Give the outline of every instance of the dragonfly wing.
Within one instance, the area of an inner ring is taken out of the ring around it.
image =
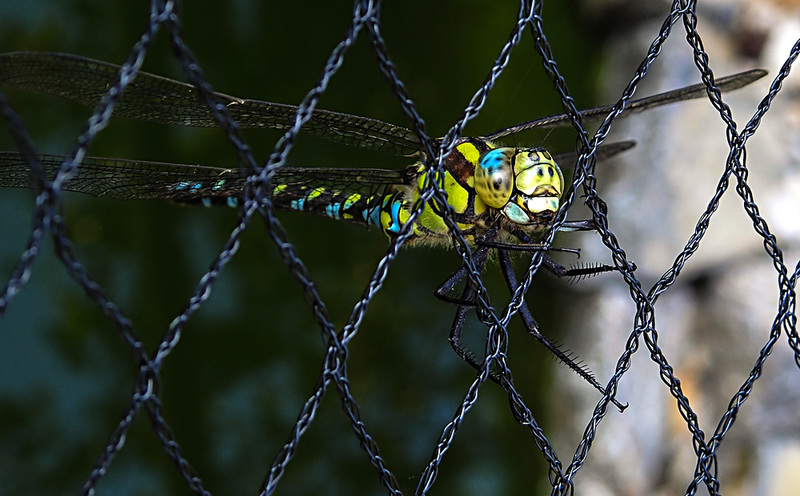
[[[597,148],[596,155],[596,160],[600,161],[605,160],[624,152],[632,148],[636,145],[636,142],[631,140],[625,140],[627,141],[622,141],[604,144]],[[563,167],[574,165],[577,161],[578,157],[578,153],[574,151],[557,154],[554,157],[556,163]]]
[[[85,157],[79,167],[77,173],[65,183],[63,190],[120,200],[149,199],[168,199],[179,202],[198,203],[204,198],[223,198],[240,196],[246,180],[238,170],[213,167],[95,157]],[[36,181],[32,177],[29,167],[20,154],[13,152],[0,152],[0,187],[35,188]],[[48,179],[53,179],[61,166],[68,157],[61,155],[42,154],[37,157]]]
[[[401,170],[362,168],[327,168],[283,167],[276,170],[272,179],[273,185],[286,184],[303,185],[309,187],[342,188],[349,187],[356,191],[359,185],[374,185],[379,184],[390,185],[408,185],[415,177],[416,166],[411,166]]]
[[[29,52],[0,53],[0,82],[22,89],[65,98],[95,109],[107,91],[118,79],[120,66],[69,54]],[[140,71],[134,80],[129,83],[114,110],[115,116],[165,124],[198,127],[218,127],[217,122],[194,86],[167,78]],[[412,131],[402,127],[369,118],[316,109],[302,129],[304,133],[344,144],[399,155],[411,155],[419,151],[419,141]],[[294,123],[297,107],[249,99],[242,99],[221,93],[213,92],[216,101],[225,106],[235,121],[243,128],[289,129]]]
[[[700,98],[708,94],[705,84],[699,83],[693,85],[628,102],[625,109],[620,113],[619,118],[660,106],[681,101]],[[489,140],[493,140],[529,129],[558,127],[570,125],[571,121],[567,113],[540,118],[497,131],[485,137]],[[739,89],[765,76],[767,72],[760,69],[755,69],[733,75],[720,78],[715,81],[718,88],[723,92]],[[614,104],[580,111],[583,122],[597,122],[602,120],[612,111]]]

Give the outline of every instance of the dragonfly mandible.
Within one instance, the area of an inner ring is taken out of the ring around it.
[[[482,269],[490,249],[497,249],[503,273],[513,293],[517,285],[507,250],[512,245],[542,250],[536,243],[550,228],[566,186],[558,162],[570,155],[554,156],[542,148],[503,147],[496,141],[523,130],[570,125],[568,115],[554,115],[518,124],[481,137],[461,137],[444,164],[444,177],[439,178],[462,233],[476,248],[476,264]],[[282,167],[276,170],[272,179],[270,197],[276,209],[301,211],[379,228],[393,238],[408,221],[429,173],[421,160],[402,170]],[[62,189],[122,200],[162,198],[181,203],[237,205],[247,181],[247,173],[237,169],[106,158],[84,157],[77,173]],[[60,97],[94,108],[117,78],[120,66],[74,55],[53,53],[15,52],[0,55],[0,84]],[[115,116],[165,124],[211,128],[218,125],[192,85],[140,71],[129,85],[114,109]],[[419,156],[421,143],[410,129],[373,119],[325,110],[315,110],[301,132],[343,144],[403,156]],[[289,129],[298,107],[213,93],[215,99],[226,106],[231,116],[243,128]],[[452,236],[439,209],[430,201],[414,222],[408,244],[451,244]],[[436,291],[437,296],[460,304],[449,340],[459,355],[476,368],[481,364],[459,344],[464,317],[475,290],[469,283],[458,300],[446,296],[467,273],[462,267]],[[620,117],[670,103],[703,97],[707,87],[698,84],[629,102]],[[18,153],[5,152],[0,153],[0,187],[32,187],[30,168]],[[524,304],[520,312],[528,331],[560,359],[602,391],[595,378],[540,334],[536,322]],[[744,87],[767,74],[761,70],[753,70],[715,80],[722,92]],[[603,265],[568,270],[544,255],[544,267],[560,276],[588,275],[613,269]],[[51,178],[67,157],[58,155],[37,157]],[[584,121],[601,120],[612,110],[609,105],[580,112]],[[634,145],[623,141],[598,149],[598,158],[608,157]],[[563,230],[592,230],[589,220],[564,223]]]

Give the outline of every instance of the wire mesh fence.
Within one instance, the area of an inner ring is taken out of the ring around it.
[[[391,105],[397,120],[413,131],[426,165],[435,171],[506,81],[515,61],[546,77],[547,91],[515,87],[514,110],[535,118],[521,102],[545,95],[572,118],[580,156],[556,224],[563,222],[572,203],[584,203],[598,233],[563,234],[555,246],[591,239],[582,256],[614,263],[619,271],[565,288],[537,276],[546,253],[538,249],[516,262],[525,275],[510,302],[495,260],[481,273],[473,247],[454,229],[454,250],[400,249],[411,232],[403,232],[385,248],[377,234],[354,229],[304,216],[275,216],[260,174],[237,211],[193,210],[165,205],[101,203],[110,219],[95,216],[100,201],[62,195],[58,180],[4,222],[33,225],[23,238],[5,242],[7,283],[0,299],[4,354],[4,478],[7,492],[232,493],[263,493],[461,492],[466,493],[703,491],[716,495],[731,487],[776,494],[782,486],[768,486],[792,460],[799,430],[793,415],[798,347],[794,313],[795,261],[782,253],[794,251],[791,236],[775,238],[767,210],[782,229],[784,206],[771,206],[784,193],[773,185],[752,191],[758,176],[780,175],[779,181],[791,186],[797,147],[791,139],[771,144],[789,167],[778,169],[747,145],[784,95],[778,95],[799,47],[795,42],[758,101],[732,116],[714,82],[720,77],[694,2],[674,2],[646,32],[650,49],[628,59],[637,61],[613,91],[620,104],[592,135],[583,129],[570,93],[569,60],[551,38],[567,23],[569,8],[522,1],[517,12],[498,7],[503,32],[482,53],[468,53],[477,68],[440,142],[428,131],[437,98],[449,88],[430,74],[413,86],[403,78],[411,61],[390,55],[414,32],[419,13],[400,26],[387,22],[397,12],[375,2],[356,1],[348,14],[341,6],[319,6],[339,35],[293,29],[285,33],[323,47],[304,58],[271,65],[255,60],[236,77],[281,79],[299,65],[310,72],[305,86],[287,101],[302,102],[289,130],[271,133],[274,149],[256,144],[212,97],[210,84],[223,91],[189,42],[193,11],[178,12],[174,3],[151,2],[145,26],[103,102],[71,136],[58,138],[77,159],[63,168],[69,172],[87,153],[117,155],[123,146],[147,150],[161,130],[121,143],[134,133],[109,118],[146,58],[173,56],[184,79],[197,87],[221,130],[167,136],[172,155],[136,158],[185,162],[184,151],[227,142],[224,158],[254,172],[304,160],[302,129],[312,108],[324,108],[328,92],[352,93],[352,83],[383,88],[383,98],[356,91],[359,104]],[[698,129],[661,170],[667,136],[635,138],[656,155],[641,163],[595,168],[592,156],[639,85],[649,82],[667,42],[683,46],[681,62],[670,58],[663,71],[701,76],[709,92],[704,106],[716,120]],[[477,296],[464,334],[487,364],[476,372],[457,358],[446,341],[456,307],[435,300],[430,294],[460,264]],[[583,358],[609,393],[603,396],[512,326],[525,295],[542,332]],[[733,257],[705,244],[731,197],[748,228],[722,226],[723,246],[741,237],[758,240]],[[35,148],[16,113],[17,96],[0,101],[15,146],[36,168]],[[677,189],[703,201],[689,208],[692,228],[682,233],[669,215],[692,201],[670,196]],[[730,296],[712,299],[721,289],[740,284],[749,303],[771,315],[767,322]],[[335,86],[351,57],[371,59],[372,75],[352,74]],[[451,9],[440,17],[459,27],[482,11]],[[422,201],[448,209],[434,182],[424,188]],[[730,151],[710,161],[698,158],[715,138]],[[55,102],[42,113],[60,118],[75,110]],[[429,71],[447,72],[449,57],[443,51]],[[409,164],[378,156],[385,169]],[[336,166],[337,151],[325,151],[325,166]],[[636,228],[647,229],[646,242],[631,241]],[[23,192],[2,191],[12,201],[26,202]],[[630,407],[620,415],[610,402],[615,398]],[[25,328],[48,329],[24,341]],[[434,92],[433,102],[420,95],[426,83]],[[763,383],[766,394],[752,402],[751,394]],[[750,268],[768,264],[766,279]],[[258,30],[249,14],[242,30]],[[707,166],[716,174],[710,180],[700,175]],[[280,39],[269,47],[281,54]],[[454,228],[452,212],[443,217]]]

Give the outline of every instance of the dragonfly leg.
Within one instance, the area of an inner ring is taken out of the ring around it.
[[[462,266],[444,281],[434,292],[434,296],[443,301],[457,305],[470,307],[475,305],[474,299],[464,299],[466,293],[466,288],[462,295],[458,297],[451,296],[450,294],[459,282],[466,277],[467,269]],[[474,291],[471,295],[467,295],[468,298],[470,297],[474,298]]]
[[[560,264],[547,255],[543,255],[543,260],[542,264],[544,268],[559,278],[574,278],[578,280],[599,274],[615,270],[614,266],[605,264],[599,265],[592,265],[572,267],[568,268]],[[470,292],[464,291],[460,296],[456,297],[450,294],[455,288],[460,281],[466,277],[467,269],[462,266],[450,276],[435,290],[434,295],[439,299],[446,302],[461,306],[472,307],[476,306],[474,291]],[[502,250],[497,250],[504,253],[506,253]]]
[[[455,297],[450,294],[462,279],[466,278],[468,270],[466,266],[463,265],[452,274],[435,290],[434,295],[441,300],[456,305],[470,307],[476,306],[474,289],[468,278],[465,288],[460,297]],[[477,248],[473,253],[473,262],[478,272],[482,272],[482,270],[488,257],[489,250],[493,247],[491,243],[486,241],[494,238],[498,232],[496,227],[492,227],[484,234],[482,239],[477,244]]]
[[[449,342],[458,356],[478,371],[484,362],[478,360],[473,352],[461,344],[461,337],[467,314],[471,307],[476,307],[476,298],[477,290],[473,282],[467,277],[467,268],[462,266],[443,282],[434,293],[437,298],[458,306],[449,337]],[[560,361],[566,365],[605,396],[606,392],[591,372],[541,334],[537,323],[523,300],[519,313],[528,332]],[[504,278],[510,291],[514,293],[519,285],[507,249],[502,249],[490,241],[479,244],[473,255],[474,265],[480,273],[486,263],[490,249],[497,249],[499,261]],[[582,278],[616,269],[609,265],[600,265],[570,268],[566,268],[547,255],[543,254],[543,267],[558,277],[571,277]],[[503,387],[510,378],[504,377],[495,370],[490,370],[490,379]],[[467,278],[464,289],[458,297],[454,297],[450,294],[463,278]],[[613,399],[611,401],[622,411],[627,407]],[[479,310],[479,320],[487,325],[491,324],[488,319],[482,318]]]
[[[545,253],[542,262],[544,268],[560,278],[573,278],[579,280],[616,269],[613,265],[601,264],[594,264],[578,266],[568,268],[560,264]],[[500,248],[512,249],[516,251],[568,251],[580,256],[580,249],[551,248],[532,242],[527,234],[521,228],[509,231],[520,240],[521,245],[508,245],[504,243],[491,242],[493,246],[500,252],[506,252]],[[588,231],[596,229],[592,220],[581,220],[579,221],[568,221],[561,227],[561,231]]]
[[[472,281],[467,278],[465,286],[458,298],[449,295],[460,281],[467,277],[467,269],[462,266],[447,279],[434,293],[438,299],[458,305],[448,339],[453,349],[460,358],[476,370],[480,370],[483,364],[483,360],[479,361],[475,354],[461,343],[461,338],[467,314],[472,307],[476,307],[476,299],[477,291]],[[488,256],[489,246],[482,246],[474,252],[473,259],[476,267],[480,272],[484,266]],[[489,370],[490,379],[505,389],[510,377],[503,376],[495,370]],[[480,309],[478,308],[479,320],[488,326],[492,323],[486,318],[481,317]]]
[[[604,395],[608,393],[590,371],[579,363],[571,356],[560,349],[542,334],[539,330],[538,324],[533,317],[524,300],[523,300],[518,312],[529,334],[540,343],[560,361],[566,365]],[[499,260],[502,272],[510,291],[514,293],[519,285],[516,277],[510,257],[505,250],[498,250]],[[622,412],[628,405],[623,405],[615,399],[610,399]],[[545,266],[552,270],[546,263],[548,259],[554,264],[562,269],[569,271],[545,255]],[[608,271],[602,270],[596,273]]]
[[[616,266],[604,264],[596,264],[581,266],[577,266],[568,268],[560,264],[550,257],[544,254],[542,264],[544,268],[555,275],[560,278],[573,278],[579,280],[599,274],[616,270]]]
[[[458,305],[449,337],[449,342],[458,356],[474,368],[479,369],[481,365],[471,350],[461,345],[460,340],[462,331],[468,310],[475,305],[475,297],[477,292],[471,281],[467,278],[466,285],[458,298],[448,295],[467,274],[467,268],[462,266],[447,279],[434,293],[436,297],[444,301]],[[478,271],[482,270],[488,255],[488,247],[480,247],[473,255],[473,260]]]

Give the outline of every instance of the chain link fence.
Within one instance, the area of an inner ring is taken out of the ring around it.
[[[725,57],[704,44],[722,20],[690,1],[665,5],[656,22],[637,33],[650,49],[618,57],[607,67],[617,78],[608,100],[626,102],[654,79],[670,81],[657,92],[702,79],[710,91],[703,107],[714,120],[679,138],[666,134],[666,121],[689,128],[700,118],[655,113],[649,122],[631,118],[639,163],[598,164],[595,169],[589,153],[618,125],[614,113],[593,133],[586,133],[570,91],[581,65],[562,55],[570,8],[525,2],[481,16],[485,6],[441,13],[459,28],[440,40],[447,49],[433,58],[446,70],[456,35],[467,37],[495,21],[504,28],[485,52],[470,53],[476,75],[439,148],[428,130],[429,121],[439,119],[436,97],[448,90],[431,74],[408,85],[402,74],[415,60],[392,56],[395,46],[413,36],[425,6],[399,26],[391,23],[398,7],[357,0],[347,15],[343,6],[319,6],[341,33],[336,36],[293,28],[283,43],[323,45],[324,50],[272,66],[253,59],[236,77],[281,79],[296,71],[308,71],[296,122],[287,132],[269,134],[275,144],[261,161],[263,135],[245,134],[210,96],[211,85],[225,93],[186,39],[192,35],[192,6],[152,1],[118,82],[73,136],[61,137],[61,148],[79,156],[120,154],[119,146],[147,151],[165,130],[145,131],[144,137],[123,144],[130,129],[109,120],[125,86],[134,80],[146,56],[177,61],[184,79],[195,85],[215,114],[220,130],[167,135],[173,155],[134,158],[186,162],[184,151],[225,141],[225,159],[252,169],[304,162],[309,147],[298,134],[311,108],[326,108],[327,92],[352,93],[349,84],[378,85],[386,95],[356,94],[365,111],[390,101],[398,123],[404,123],[421,140],[429,167],[439,167],[456,140],[499,91],[516,91],[510,112],[522,112],[519,122],[532,118],[524,102],[545,97],[572,117],[580,152],[566,203],[598,224],[597,233],[559,235],[555,247],[584,242],[582,259],[612,261],[621,271],[565,287],[538,275],[543,252],[519,258],[518,271],[528,271],[510,302],[496,263],[477,272],[472,251],[460,238],[451,252],[402,248],[403,234],[386,248],[379,235],[300,215],[275,216],[267,197],[255,188],[238,211],[193,210],[148,202],[118,204],[62,195],[57,185],[37,195],[31,208],[30,193],[3,191],[3,200],[27,205],[25,215],[9,211],[7,232],[26,232],[24,238],[4,242],[6,283],[1,297],[3,493],[779,493],[781,477],[800,465],[796,387],[798,344],[793,303],[797,273],[793,209],[778,201],[784,194],[791,199],[798,143],[779,134],[765,146],[777,157],[749,145],[778,108],[791,110],[791,93],[781,92],[799,43],[785,49],[768,85],[734,118],[713,83],[722,73],[714,62]],[[473,350],[486,350],[487,363],[515,381],[500,388],[490,380],[488,365],[476,373],[455,356],[446,341],[455,307],[435,300],[429,293],[461,264],[479,293],[481,318],[469,322]],[[556,362],[514,325],[519,305],[525,295],[544,334],[578,355],[613,397],[630,406],[624,412],[562,365]],[[39,115],[20,119],[15,110],[28,96],[0,99],[15,149],[32,158]],[[537,73],[549,89],[531,91],[512,64],[523,59],[524,70]],[[241,7],[241,31],[270,29],[254,23],[259,7]],[[372,74],[346,74],[350,57],[372,60]],[[367,155],[372,167],[400,168],[408,163]],[[55,102],[43,112],[53,118],[68,116],[72,109]],[[217,36],[237,36],[219,15]],[[729,151],[710,158],[705,154],[715,140]],[[752,187],[762,175],[790,188],[787,194],[773,183]],[[300,102],[301,97],[261,94],[266,100]],[[751,240],[731,254],[722,250],[742,237]],[[442,202],[434,186],[426,190],[425,201]],[[32,340],[19,329],[49,329]],[[213,36],[198,37],[198,49],[214,44]],[[94,215],[100,204],[109,210],[109,221]],[[559,145],[557,136],[540,137],[548,147]],[[731,228],[721,215],[745,219]],[[344,166],[330,151],[328,167]],[[740,298],[723,291],[740,285]],[[620,52],[633,38],[615,41]],[[689,217],[688,231],[675,217]]]

